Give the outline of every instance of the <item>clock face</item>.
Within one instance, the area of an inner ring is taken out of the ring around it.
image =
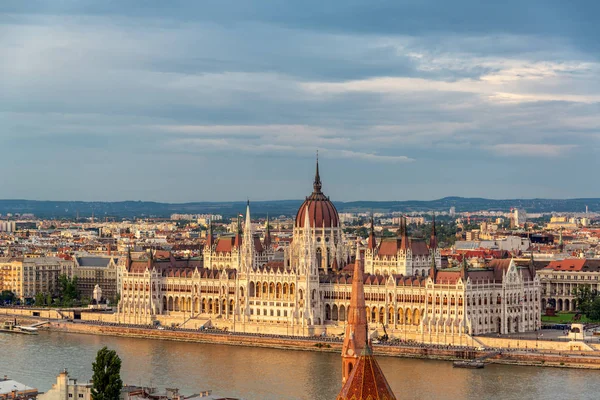
[[[347,353],[349,356],[353,356],[354,354],[354,353],[353,349],[348,349]]]

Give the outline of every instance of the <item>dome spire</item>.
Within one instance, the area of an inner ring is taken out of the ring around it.
[[[313,186],[314,190],[314,193],[320,193],[322,185],[319,172],[318,149],[316,155],[316,169],[315,178]]]

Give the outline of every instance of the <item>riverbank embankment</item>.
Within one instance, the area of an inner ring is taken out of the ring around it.
[[[127,337],[160,340],[168,340],[227,345],[272,348],[285,350],[329,352],[334,353],[340,353],[342,344],[338,341],[321,341],[315,338],[301,339],[279,337],[242,335],[238,334],[194,332],[175,330],[163,330],[147,328],[101,325],[56,321],[49,326],[49,330],[73,333]],[[459,348],[432,346],[402,346],[374,345],[374,354],[381,356],[443,360],[449,361],[461,359],[471,359],[489,356],[485,361],[491,363],[517,365],[593,369],[600,369],[600,354],[596,352],[562,352],[556,353],[509,351],[499,351],[491,356],[489,350],[482,351],[465,348]]]

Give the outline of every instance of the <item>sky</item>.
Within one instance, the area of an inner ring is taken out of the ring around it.
[[[354,0],[254,1],[1,0],[0,5],[0,161],[0,198],[106,201],[141,200],[172,202],[299,199],[311,193],[317,149],[324,192],[334,200],[427,200],[450,196],[498,198],[555,198],[600,197],[598,182],[600,135],[600,2],[544,0],[484,2],[478,0],[358,1]]]

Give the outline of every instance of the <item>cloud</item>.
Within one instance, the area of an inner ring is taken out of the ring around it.
[[[588,88],[564,88],[564,83],[570,75],[579,74],[585,74],[589,84],[591,82],[600,91],[600,63],[577,63],[570,65],[546,62],[538,63],[528,63],[524,61],[508,63],[496,60],[496,63],[489,61],[480,63],[481,69],[495,69],[495,72],[491,72],[481,76],[477,79],[469,78],[450,81],[410,77],[379,77],[341,82],[306,82],[301,85],[307,92],[329,95],[362,92],[389,94],[405,94],[419,92],[431,93],[440,92],[449,92],[468,93],[478,95],[489,102],[506,101],[518,103],[525,102],[548,101],[561,101],[577,103],[595,103],[600,102],[600,95],[597,91],[590,94]],[[429,70],[434,68],[425,68]]]
[[[501,156],[510,156],[517,157],[521,156],[542,157],[561,157],[566,156],[574,149],[578,147],[577,145],[568,144],[566,145],[542,144],[534,144],[515,143],[511,144],[497,144],[489,147],[489,150]]]
[[[143,182],[148,174],[158,181],[173,181],[173,189],[194,178],[192,171],[220,164],[214,180],[203,194],[191,188],[170,191],[161,196],[234,198],[237,188],[260,179],[282,179],[276,190],[268,186],[254,188],[264,199],[305,195],[295,191],[306,163],[310,169],[316,148],[334,164],[334,194],[341,199],[357,194],[352,188],[358,180],[375,188],[365,194],[377,198],[446,196],[443,187],[474,194],[483,188],[457,176],[502,180],[503,156],[511,156],[511,166],[525,170],[532,156],[550,172],[547,176],[525,177],[497,186],[523,196],[532,180],[540,181],[535,191],[551,193],[593,190],[583,186],[555,189],[554,176],[568,181],[565,154],[581,153],[581,163],[593,163],[592,149],[600,148],[600,47],[595,39],[600,31],[593,17],[595,3],[588,4],[586,16],[565,2],[532,2],[525,11],[517,1],[490,4],[468,0],[451,4],[440,1],[378,3],[377,7],[355,0],[343,2],[274,5],[270,0],[240,4],[227,0],[196,3],[175,0],[167,6],[153,0],[143,9],[121,2],[63,1],[5,2],[0,3],[0,51],[9,62],[0,63],[0,142],[8,155],[0,161],[1,168],[11,169],[22,160],[66,159],[120,167]],[[61,180],[61,168],[70,180],[80,182],[80,191],[118,198],[123,193],[149,193],[130,182],[116,182],[101,175],[100,168],[73,168],[66,163],[64,167],[22,166],[11,179],[12,194],[28,193],[23,182],[52,196],[57,191],[47,183]],[[398,164],[411,163],[411,174],[398,174]]]

